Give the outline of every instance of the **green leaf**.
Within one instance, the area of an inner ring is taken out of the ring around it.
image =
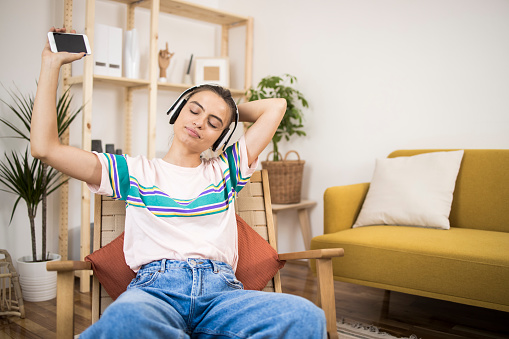
[[[11,215],[9,222],[9,224],[11,224],[16,208],[18,204],[21,199],[21,197],[18,197],[15,202]]]

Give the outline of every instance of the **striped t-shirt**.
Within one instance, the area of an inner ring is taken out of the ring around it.
[[[109,196],[126,201],[126,214],[124,244],[124,252],[127,264],[135,271],[145,264],[156,260],[167,259],[184,260],[188,258],[199,258],[216,260],[226,262],[236,269],[238,259],[237,240],[237,232],[234,203],[236,195],[245,185],[258,165],[258,159],[249,167],[245,140],[242,136],[239,141],[225,150],[219,157],[202,161],[198,167],[188,168],[170,164],[161,159],[149,160],[142,156],[133,157],[103,153],[97,155],[102,165],[102,176],[100,186],[88,185],[92,192]]]

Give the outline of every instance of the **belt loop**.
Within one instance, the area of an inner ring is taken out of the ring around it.
[[[214,260],[210,260],[211,265],[212,263],[213,269],[213,273],[217,273],[216,274],[219,272],[219,268],[215,261]]]
[[[163,273],[165,271],[166,267],[166,260],[168,259],[162,259],[161,261],[161,265],[160,272]]]

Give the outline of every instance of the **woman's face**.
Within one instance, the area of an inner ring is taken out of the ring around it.
[[[228,127],[231,113],[227,104],[220,96],[210,91],[202,91],[192,95],[183,108],[175,122],[174,127],[175,138],[184,145],[192,152],[196,152],[200,153],[210,148],[219,137],[224,129]]]

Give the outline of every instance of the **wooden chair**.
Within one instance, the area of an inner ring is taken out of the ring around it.
[[[266,170],[254,172],[250,181],[242,190],[236,199],[236,213],[260,234],[277,251],[267,174]],[[318,283],[318,297],[317,303],[324,311],[326,315],[328,333],[330,338],[337,338],[334,287],[332,272],[332,258],[343,256],[343,249],[338,248],[279,254],[279,259],[284,260],[307,259],[316,259]],[[47,269],[53,271],[58,271],[57,286],[57,338],[73,338],[73,310],[74,270],[91,270],[91,263],[83,261],[62,261],[60,262],[48,262]],[[94,225],[94,251],[105,245],[120,235],[124,228],[125,218],[125,203],[102,196],[95,196]],[[94,275],[92,293],[92,322],[97,321],[106,308],[112,301]],[[282,292],[279,271],[263,290],[265,291]]]
[[[23,299],[19,281],[19,277],[14,267],[10,254],[6,250],[0,249],[0,255],[4,255],[2,259],[0,256],[0,316],[18,316],[21,318],[25,318],[25,313]]]

